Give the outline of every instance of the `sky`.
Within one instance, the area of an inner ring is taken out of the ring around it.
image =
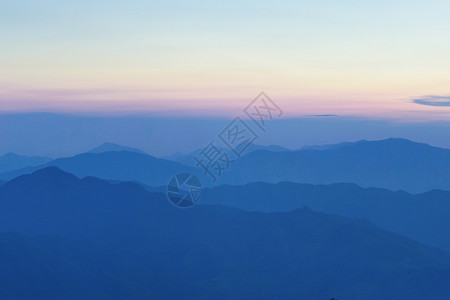
[[[261,91],[265,91],[285,112],[287,118],[315,114],[327,114],[415,122],[447,120],[450,115],[450,37],[450,2],[442,0],[374,1],[269,1],[263,0],[199,1],[156,1],[142,0],[120,1],[103,0],[55,1],[0,0],[0,112],[64,112],[115,113],[132,112],[188,116],[233,116],[244,107]]]

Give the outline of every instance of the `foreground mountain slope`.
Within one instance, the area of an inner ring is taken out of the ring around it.
[[[102,274],[99,267],[90,263],[90,259],[86,247],[79,242],[54,236],[30,237],[15,233],[0,233],[0,263],[1,267],[0,278],[0,299],[107,299],[115,290]]]
[[[81,179],[52,167],[14,179],[0,187],[0,229],[9,231],[13,230],[26,235],[53,235],[36,237],[0,235],[0,257],[5,257],[10,273],[0,278],[0,295],[12,295],[19,290],[48,294],[47,299],[67,298],[64,291],[77,290],[77,298],[132,299],[154,298],[163,299],[327,299],[334,297],[341,299],[447,299],[450,294],[450,259],[448,254],[386,231],[366,222],[315,212],[305,208],[288,212],[268,214],[222,210],[215,207],[197,206],[190,209],[178,209],[171,206],[162,194],[150,193],[135,183],[112,184],[95,178]],[[50,289],[55,285],[68,287],[60,292]],[[28,265],[25,278],[19,277],[24,271],[24,262]],[[45,276],[46,272],[62,276]],[[19,256],[12,260],[15,252]]]
[[[199,172],[197,170],[172,161],[161,159],[145,154],[135,152],[123,151],[110,151],[112,152],[94,153],[86,153],[66,158],[57,159],[40,166],[20,170],[13,172],[1,174],[0,179],[8,180],[23,174],[28,174],[45,167],[54,166],[71,173],[79,177],[93,176],[108,180],[129,181],[137,181],[155,186],[167,184],[172,176],[180,172]]]
[[[16,231],[28,234],[56,234],[85,235],[99,235],[112,228],[107,226],[118,226],[122,222],[132,225],[136,222],[141,222],[139,215],[166,211],[171,207],[167,200],[152,201],[149,193],[138,185],[131,183],[112,184],[94,177],[88,177],[81,179],[56,167],[48,167],[37,171],[30,175],[23,175],[8,182],[0,187],[0,230],[7,231]]]
[[[229,184],[242,184],[258,181],[276,183],[285,181],[318,184],[340,183],[344,182],[357,184],[366,187],[381,187],[394,190],[404,190],[412,192],[423,192],[435,189],[450,190],[450,150],[430,146],[401,139],[389,139],[375,142],[364,141],[343,147],[324,150],[310,150],[283,152],[256,151],[245,156],[234,164],[229,172],[225,173],[221,182]]]

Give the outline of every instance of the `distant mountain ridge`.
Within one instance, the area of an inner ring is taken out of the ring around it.
[[[429,245],[439,247],[450,252],[450,192],[436,190],[420,194],[413,195],[402,191],[396,192],[378,188],[362,188],[354,184],[312,185],[286,182],[275,184],[263,183],[252,183],[242,186],[231,186],[227,185],[204,190],[200,204],[220,204],[249,211],[274,212],[291,211],[306,206],[316,211],[335,214],[346,217],[362,219],[366,219],[383,228]]]
[[[50,158],[38,156],[27,156],[19,155],[12,153],[8,153],[0,157],[0,173],[8,172],[20,169],[31,166],[41,165],[51,160]]]
[[[450,150],[431,146],[402,139],[389,139],[378,141],[361,141],[321,150],[272,151],[264,150],[256,150],[234,161],[214,185],[226,184],[240,185],[252,182],[266,182],[270,183],[291,182],[317,184],[354,183],[363,187],[378,187],[393,190],[403,190],[413,193],[419,193],[435,189],[450,190],[450,154]],[[204,169],[188,163],[184,164],[136,152],[124,151],[112,151],[100,153],[86,153],[66,158],[57,159],[35,167],[24,168],[13,172],[0,173],[0,180],[8,180],[23,174],[28,174],[38,169],[49,166],[55,166],[81,177],[88,176],[95,176],[103,179],[119,181],[139,181],[150,186],[164,186],[178,172],[189,172],[198,176],[202,181],[204,186],[212,186],[210,178],[204,175]],[[191,156],[186,156],[181,159],[193,160]]]
[[[380,187],[395,190],[403,190],[415,193],[428,191],[434,189],[450,190],[450,163],[450,150],[431,146],[402,139],[389,139],[378,141],[364,141],[334,149],[320,150],[304,150],[285,152],[255,151],[239,159],[220,181],[224,184],[240,185],[251,182],[263,182],[276,183],[284,181],[317,184],[346,183],[354,183],[364,187]]]
[[[147,154],[147,153],[141,150],[136,148],[119,145],[114,143],[106,142],[97,147],[94,148],[87,152],[90,153],[101,153],[115,151],[122,151],[135,152],[143,154]]]
[[[63,170],[71,173],[79,177],[93,176],[108,180],[127,181],[137,181],[151,185],[159,186],[160,185],[166,185],[173,176],[181,172],[199,172],[195,169],[172,161],[157,158],[149,155],[136,152],[122,151],[110,151],[112,152],[94,153],[87,153],[81,154],[71,157],[57,159],[36,167],[31,167],[8,173],[0,174],[0,179],[7,180],[11,179],[23,174],[28,174],[40,169],[51,166],[55,166]]]
[[[201,148],[189,153],[185,154],[178,152],[172,155],[164,157],[163,158],[171,160],[190,166],[194,166],[196,163],[194,157],[201,157],[200,153],[204,150]],[[244,151],[243,155],[247,155],[255,151],[265,150],[266,151],[278,152],[293,151],[289,149],[281,146],[276,145],[272,145],[266,146],[256,144],[252,144]],[[234,157],[233,151],[228,148],[221,147],[217,147],[222,153],[226,153],[229,157]]]
[[[304,146],[297,150],[325,150],[336,149],[351,146],[361,143],[368,142],[367,140],[358,140],[360,141],[350,142],[345,142],[334,144],[316,145]]]

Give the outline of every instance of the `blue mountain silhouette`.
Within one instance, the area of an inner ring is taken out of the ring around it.
[[[346,217],[366,219],[386,229],[429,245],[436,246],[450,251],[450,236],[449,232],[450,224],[450,192],[437,190],[415,195],[400,191],[394,192],[386,189],[374,188],[362,188],[353,184],[314,185],[283,182],[278,184],[258,183],[252,183],[242,186],[231,186],[227,185],[204,190],[201,204],[219,204],[250,211],[274,212],[291,211],[306,206],[317,211],[335,214]]]
[[[18,155],[13,153],[9,153],[0,157],[0,173],[8,172],[20,169],[31,166],[41,165],[51,160],[50,158],[37,156],[26,156]]]
[[[119,145],[114,143],[106,142],[99,146],[94,148],[87,152],[92,153],[99,153],[115,151],[124,151],[135,152],[143,154],[147,154],[145,152],[141,150],[136,148]]]
[[[341,148],[355,145],[361,143],[367,142],[367,140],[359,140],[361,141],[351,142],[345,142],[334,144],[316,145],[304,146],[297,150],[328,150]]]
[[[0,233],[0,261],[4,271],[0,277],[0,297],[5,298],[27,298],[37,294],[47,299],[63,298],[68,299],[92,298],[120,299],[124,297],[134,299],[208,299],[220,297],[226,299],[246,298],[311,299],[425,299],[446,299],[450,293],[450,256],[446,253],[381,229],[368,222],[315,212],[307,208],[287,212],[273,213],[244,212],[212,206],[198,206],[185,210],[174,208],[162,194],[150,193],[135,183],[112,184],[93,177],[80,179],[55,167],[50,167],[31,174],[18,177],[0,187],[0,229],[18,233]]]
[[[182,164],[190,166],[195,166],[196,162],[194,158],[196,157],[200,158],[201,157],[200,153],[205,149],[201,148],[192,152],[185,154],[178,152],[172,155],[165,157],[164,158],[178,162]],[[256,151],[264,150],[268,151],[279,152],[291,151],[290,149],[280,146],[276,145],[272,145],[266,146],[255,144],[251,144],[244,153],[246,155]],[[221,151],[227,154],[230,158],[234,156],[233,151],[228,148],[220,147],[216,147]]]
[[[402,139],[389,139],[380,141],[363,141],[325,150],[306,150],[277,152],[260,150],[254,151],[235,161],[216,184],[230,184],[239,185],[251,182],[263,182],[276,183],[284,181],[315,184],[354,183],[364,187],[378,187],[396,190],[403,190],[414,193],[428,191],[434,189],[450,190],[450,156],[450,150],[431,146]],[[55,166],[79,176],[94,176],[104,179],[122,181],[138,181],[151,186],[166,185],[172,176],[179,172],[189,172],[199,175],[205,185],[210,185],[209,179],[203,179],[202,168],[190,166],[140,153],[125,151],[81,154],[73,157],[58,159],[39,166],[0,174],[0,180],[8,180],[23,174],[28,174],[40,168],[51,166]]]
[[[389,139],[380,141],[365,141],[341,147],[324,150],[308,150],[285,152],[255,151],[245,156],[234,164],[230,171],[225,173],[220,183],[235,184],[242,184],[259,181],[263,182],[276,183],[285,181],[318,184],[343,183],[355,183],[364,187],[380,187],[395,190],[403,190],[411,192],[423,192],[434,189],[450,189],[450,150],[435,147],[402,139]]]
[[[160,185],[165,185],[170,181],[171,177],[180,172],[200,172],[197,168],[188,167],[172,161],[161,159],[145,154],[135,152],[123,151],[110,151],[112,152],[94,153],[86,153],[66,158],[60,158],[36,167],[27,168],[12,172],[1,174],[0,178],[6,180],[16,177],[23,174],[28,174],[39,169],[51,166],[55,166],[79,177],[93,176],[108,180],[129,181],[137,181],[151,185],[159,186]]]

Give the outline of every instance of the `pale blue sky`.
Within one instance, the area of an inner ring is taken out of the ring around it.
[[[226,112],[230,115],[262,89],[278,100],[292,116],[307,113],[325,113],[419,119],[428,117],[438,109],[412,103],[412,99],[429,95],[448,96],[450,88],[450,1],[166,1],[8,1],[0,0],[0,40],[2,47],[0,59],[0,110],[99,110],[118,109],[143,110],[206,109],[212,114]]]

